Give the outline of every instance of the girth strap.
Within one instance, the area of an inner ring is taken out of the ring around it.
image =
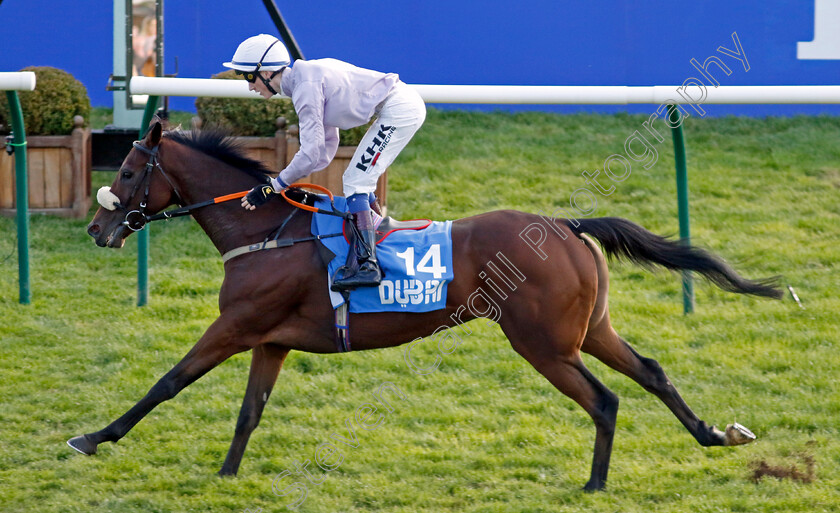
[[[221,256],[224,263],[238,256],[254,252],[270,249],[282,248],[291,246],[297,243],[311,241],[319,240],[332,237],[343,236],[342,233],[331,234],[307,237],[295,239],[278,239],[270,240],[236,248],[227,252]]]
[[[340,291],[344,301],[335,311],[336,347],[339,353],[347,352],[351,351],[350,341],[349,322],[350,294],[348,290]]]

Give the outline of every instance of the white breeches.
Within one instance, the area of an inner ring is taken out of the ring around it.
[[[375,191],[378,178],[392,163],[424,122],[426,114],[425,104],[419,94],[412,88],[399,81],[393,90],[377,109],[372,125],[361,140],[349,165],[343,175],[343,192],[346,197],[356,194],[368,194]]]

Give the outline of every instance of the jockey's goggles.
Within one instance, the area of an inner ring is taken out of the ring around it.
[[[249,71],[235,70],[235,74],[239,76],[244,76],[245,80],[253,85],[256,81],[259,67],[258,65],[257,70],[253,71]]]

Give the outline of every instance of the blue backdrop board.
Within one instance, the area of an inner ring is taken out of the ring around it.
[[[819,0],[794,2],[749,0],[738,2],[715,0],[687,3],[653,0],[646,2],[617,1],[607,3],[560,0],[453,2],[440,0],[392,3],[383,8],[359,7],[358,3],[321,0],[277,3],[307,58],[336,57],[361,66],[399,73],[406,83],[447,84],[586,85],[678,85],[698,73],[690,59],[702,64],[721,46],[733,48],[731,33],[737,33],[749,63],[748,72],[736,60],[722,58],[734,73],[718,72],[721,85],[837,85],[840,79],[840,0]],[[0,6],[3,29],[0,33],[0,71],[15,71],[30,65],[47,65],[66,69],[86,85],[94,106],[111,106],[113,97],[104,89],[112,66],[112,8],[109,1],[81,0],[60,3],[50,0],[4,0]],[[260,32],[277,34],[261,0],[170,0],[165,3],[165,72],[172,73],[178,56],[180,77],[207,78],[223,69],[220,63],[230,58],[240,40]],[[708,114],[786,115],[823,113],[840,114],[839,105],[708,105]],[[528,107],[565,112],[650,112],[650,105],[596,106]],[[193,98],[172,98],[171,108],[194,111]],[[521,107],[480,106],[484,109],[516,109]]]

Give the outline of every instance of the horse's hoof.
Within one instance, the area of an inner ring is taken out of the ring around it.
[[[72,438],[66,442],[72,448],[80,453],[87,455],[91,455],[96,454],[97,444],[95,444],[88,439],[86,435],[83,435]]]
[[[756,439],[756,435],[744,426],[737,423],[727,425],[725,432],[725,441],[724,445],[729,446],[740,445],[750,443]]]
[[[606,482],[600,481],[596,481],[590,480],[583,488],[582,490],[587,493],[591,493],[605,490]]]

